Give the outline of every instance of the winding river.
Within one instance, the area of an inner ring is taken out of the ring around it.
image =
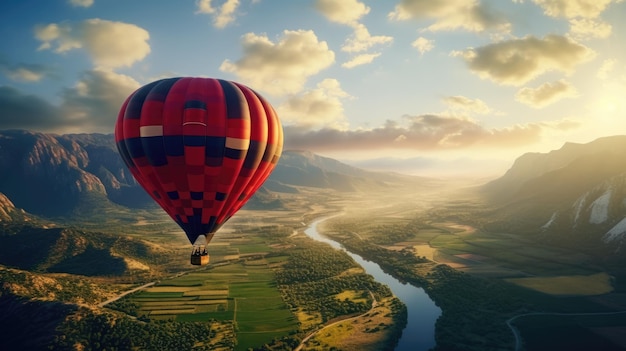
[[[441,311],[428,296],[423,289],[407,284],[401,282],[383,271],[378,264],[366,260],[358,255],[346,250],[341,244],[325,237],[319,234],[317,230],[318,224],[331,217],[320,219],[315,221],[305,230],[305,234],[314,239],[321,242],[327,243],[336,249],[343,250],[365,269],[366,272],[374,277],[376,281],[386,285],[390,288],[394,295],[398,297],[407,307],[408,317],[406,326],[399,341],[395,351],[425,351],[430,349],[435,346],[435,341],[434,334],[436,321],[440,315]]]

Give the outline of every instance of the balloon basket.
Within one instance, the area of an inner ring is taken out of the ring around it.
[[[207,265],[209,262],[209,255],[207,251],[206,250],[204,245],[194,245],[194,246],[190,259],[190,263],[193,265],[200,265],[198,266]]]
[[[209,255],[207,254],[203,254],[205,255],[191,255],[191,257],[190,261],[192,265],[199,265],[197,266],[207,265],[209,262]]]

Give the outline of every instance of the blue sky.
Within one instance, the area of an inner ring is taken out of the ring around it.
[[[124,98],[141,85],[167,76],[205,76],[234,80],[252,86],[273,104],[284,124],[286,149],[304,149],[370,168],[393,169],[415,174],[499,174],[524,152],[546,152],[560,147],[566,142],[588,142],[599,137],[626,133],[626,37],[626,2],[619,0],[340,0],[223,0],[219,1],[23,0],[2,2],[0,9],[0,129],[20,128],[55,133],[112,132],[117,113]]]

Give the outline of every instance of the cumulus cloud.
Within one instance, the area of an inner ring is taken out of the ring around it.
[[[596,18],[612,3],[618,3],[623,0],[533,0],[533,2],[541,7],[546,15],[553,17],[557,17],[574,18],[578,17],[589,18]]]
[[[51,67],[43,65],[37,64],[28,64],[24,63],[15,65],[11,65],[5,62],[0,61],[0,72],[1,72],[11,79],[15,81],[28,82],[37,82],[47,77],[55,76],[55,72]]]
[[[497,14],[484,3],[476,0],[402,0],[388,16],[390,19],[400,21],[413,19],[414,20],[432,19],[436,21],[426,29],[432,31],[451,30],[462,29],[473,32],[479,32],[487,30],[493,30],[501,32],[508,32],[510,29],[510,24],[501,16]]]
[[[84,49],[97,67],[107,68],[128,67],[146,57],[150,52],[150,47],[148,43],[149,33],[144,29],[133,24],[97,19],[90,19],[76,24],[66,23],[57,24],[53,23],[35,28],[35,37],[42,42],[38,50],[50,49],[58,53],[63,53],[75,49]]]
[[[450,96],[443,99],[444,102],[453,110],[482,114],[486,114],[491,112],[491,110],[486,103],[479,99],[474,99],[468,98],[464,96]]]
[[[0,129],[28,129],[46,132],[57,132],[61,133],[74,132],[93,132],[112,133],[119,109],[126,97],[139,87],[139,83],[130,77],[109,71],[93,70],[84,73],[79,81],[74,87],[65,89],[61,94],[62,102],[58,107],[37,96],[23,93],[16,89],[9,87],[0,87],[0,108],[3,112],[0,116]]]
[[[213,21],[213,25],[217,28],[224,28],[229,24],[235,21],[236,17],[235,15],[238,8],[240,4],[240,0],[226,0],[220,5],[222,6],[214,7],[211,0],[197,0],[196,3],[197,9],[196,14],[208,14],[212,16]]]
[[[68,0],[69,4],[76,7],[84,7],[86,8],[91,6],[94,4],[94,0]]]
[[[593,58],[595,54],[591,49],[564,36],[548,35],[542,39],[531,36],[519,39],[508,40],[461,52],[452,53],[454,55],[461,56],[471,70],[482,78],[487,78],[501,84],[514,85],[521,85],[549,71],[561,71],[570,74],[576,66]]]
[[[367,28],[362,24],[357,24],[354,29],[353,33],[346,41],[342,47],[342,51],[349,52],[360,52],[365,51],[376,45],[383,44],[391,43],[393,40],[393,38],[389,36],[371,36]]]
[[[354,57],[351,60],[346,62],[341,65],[342,67],[350,69],[358,66],[371,63],[374,59],[381,55],[379,54],[381,53],[373,53],[369,54],[361,54]]]
[[[419,150],[434,150],[497,147],[515,147],[536,142],[541,138],[542,129],[552,127],[536,124],[516,125],[508,128],[494,129],[487,129],[471,119],[438,115],[407,116],[408,126],[400,126],[397,122],[389,121],[381,127],[367,130],[342,130],[327,128],[312,131],[292,126],[285,126],[285,148],[304,149],[315,151],[331,151],[396,149]]]
[[[304,84],[309,77],[328,67],[334,62],[335,56],[333,51],[329,49],[326,41],[320,41],[312,30],[303,30],[293,31],[285,30],[281,39],[274,43],[265,35],[259,35],[252,33],[247,33],[242,37],[243,57],[236,61],[224,60],[219,69],[234,74],[254,88],[275,95],[293,94],[301,91]]]
[[[356,26],[360,18],[370,12],[370,8],[357,0],[343,0],[339,1],[333,0],[315,0],[315,8],[323,14],[329,21],[352,26]]]
[[[604,22],[598,21],[591,19],[584,18],[580,19],[570,19],[570,30],[568,35],[577,40],[585,40],[595,38],[606,38],[610,36],[612,32],[612,26],[609,24]]]
[[[413,47],[419,51],[422,55],[427,52],[433,49],[434,47],[434,40],[430,40],[426,38],[422,37],[418,37],[416,40],[411,43],[412,47]]]
[[[128,76],[105,70],[94,70],[85,72],[74,87],[65,89],[62,94],[63,102],[61,108],[68,124],[81,127],[88,131],[111,132],[121,105],[128,96],[140,86],[138,82]]]
[[[368,50],[377,45],[392,43],[393,38],[389,36],[372,36],[366,26],[359,22],[360,18],[369,13],[370,8],[357,0],[345,0],[341,1],[331,0],[315,0],[315,8],[322,13],[329,21],[347,25],[353,27],[353,32],[345,41],[341,49],[342,51],[352,53],[360,53]],[[345,68],[352,68],[361,65],[370,63],[381,53],[369,53],[355,56],[349,61],[341,65]]]
[[[612,33],[612,25],[596,19],[607,9],[610,4],[622,2],[624,0],[533,0],[533,2],[541,7],[546,15],[557,18],[567,18],[570,23],[570,30],[569,35],[578,40],[582,40],[594,38],[606,38]]]
[[[342,99],[350,97],[346,92],[342,90],[338,81],[334,79],[326,79],[318,84],[316,88],[291,97],[284,103],[277,108],[278,113],[285,124],[290,124],[305,129],[312,129],[326,127],[343,129],[347,124],[344,114]]]
[[[564,98],[576,97],[578,94],[576,90],[571,83],[563,80],[545,83],[536,88],[531,88],[525,87],[518,91],[516,95],[516,100],[535,108],[541,108]]]

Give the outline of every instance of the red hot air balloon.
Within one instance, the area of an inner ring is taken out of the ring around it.
[[[190,263],[198,265],[209,263],[205,247],[220,227],[246,203],[272,172],[282,152],[283,140],[282,128],[275,112],[269,103],[253,90],[239,83],[219,79],[182,77],[158,80],[140,88],[130,95],[121,107],[115,126],[115,138],[119,153],[137,181],[185,232],[194,249]]]

